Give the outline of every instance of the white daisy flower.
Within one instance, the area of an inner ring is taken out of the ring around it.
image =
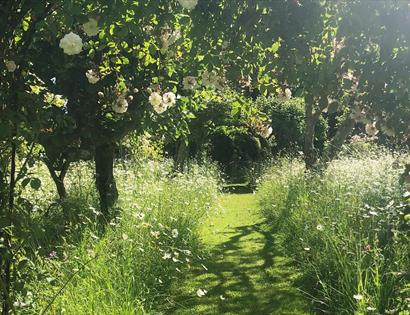
[[[141,212],[137,212],[135,215],[136,218],[140,220],[143,220],[145,216],[145,214]]]
[[[196,293],[198,297],[202,297],[206,295],[207,293],[207,291],[202,289],[198,289]]]
[[[354,299],[360,301],[358,300],[363,300],[364,298],[364,296],[360,294],[357,294],[353,295],[353,297]]]

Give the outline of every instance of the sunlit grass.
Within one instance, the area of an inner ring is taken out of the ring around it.
[[[93,192],[93,175],[87,167],[81,166],[76,171],[81,172],[81,178],[70,177],[71,197],[67,202],[67,211],[75,211],[70,214],[72,221],[65,221],[62,206],[55,206],[47,216],[36,215],[37,225],[45,227],[38,230],[31,241],[33,247],[37,246],[40,250],[37,254],[37,267],[31,272],[35,278],[28,286],[33,297],[29,304],[25,302],[20,310],[26,313],[39,314],[46,309],[53,314],[140,314],[149,312],[162,304],[170,285],[195,263],[198,245],[198,229],[202,219],[214,207],[219,188],[217,175],[213,168],[192,165],[189,171],[183,174],[172,173],[172,163],[162,162],[121,162],[116,165],[116,177],[119,183],[120,199],[117,205],[115,218],[105,226],[104,230],[97,224],[100,216],[95,196],[87,194]],[[50,222],[59,222],[61,227],[54,228],[49,226]],[[52,190],[44,181],[43,191]],[[40,205],[47,205],[47,200],[43,200]],[[78,235],[74,238],[70,233]]]
[[[263,214],[281,235],[283,248],[298,263],[303,274],[306,294],[316,304],[316,308],[334,314],[397,313],[408,308],[408,292],[405,287],[410,270],[409,241],[403,229],[403,216],[401,210],[401,196],[404,190],[399,183],[399,178],[404,169],[399,157],[383,152],[370,152],[366,154],[356,155],[347,154],[342,158],[331,163],[326,171],[318,174],[305,172],[302,161],[283,160],[274,165],[262,181],[258,194]]]
[[[201,233],[201,237],[209,252],[204,258],[202,262],[205,267],[195,268],[187,277],[183,285],[175,288],[176,304],[172,309],[172,314],[298,314],[308,314],[308,307],[294,283],[299,279],[299,273],[293,268],[289,259],[283,256],[278,250],[274,234],[259,215],[257,201],[254,194],[232,194],[223,196],[220,200],[220,212],[208,218]],[[198,289],[207,290],[206,294],[200,297],[196,294]]]

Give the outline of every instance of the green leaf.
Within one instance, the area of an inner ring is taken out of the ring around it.
[[[31,179],[30,178],[27,178],[23,179],[23,180],[21,184],[23,187],[24,188],[28,185]]]
[[[34,190],[38,190],[41,186],[41,180],[37,178],[33,178],[32,180],[31,178],[30,184],[31,188],[36,189]]]

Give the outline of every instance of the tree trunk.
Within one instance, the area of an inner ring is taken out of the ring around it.
[[[3,283],[4,276],[3,271],[3,266],[5,265],[4,261],[7,253],[5,249],[7,248],[6,246],[6,242],[3,223],[0,226],[0,281],[0,293],[2,297],[1,299],[2,301],[2,310],[4,306],[5,305],[3,305],[5,285]],[[6,202],[6,197],[5,193],[2,188],[0,192],[0,218],[3,222],[6,215],[5,211],[7,207]],[[1,184],[3,185],[3,181]]]
[[[98,145],[95,149],[95,159],[96,181],[96,186],[99,193],[100,199],[100,204],[102,212],[106,217],[108,214],[108,210],[114,205],[118,198],[118,192],[113,172],[114,158],[114,152],[115,146],[111,143],[106,143]]]
[[[317,154],[314,145],[315,133],[315,129],[317,121],[319,117],[314,111],[313,106],[313,98],[308,96],[305,99],[305,125],[304,148],[304,158],[305,164],[307,169],[312,169],[316,165],[317,159]]]
[[[60,200],[64,200],[65,199],[67,195],[65,185],[63,180],[57,179],[59,180],[54,181]]]
[[[185,139],[179,139],[177,143],[176,156],[175,154],[174,166],[177,171],[183,171],[185,166],[185,163],[187,159],[187,150],[188,148]]]
[[[45,163],[53,180],[57,190],[60,200],[62,200],[66,198],[67,194],[64,181],[67,172],[70,164],[68,161],[64,162],[62,169],[59,175],[57,175],[57,172],[50,161],[46,160],[45,159]]]
[[[355,121],[350,118],[346,118],[343,122],[339,127],[335,135],[331,141],[325,155],[325,162],[329,162],[335,158],[338,154],[340,151],[342,146],[346,140],[347,138],[351,133],[355,125]]]
[[[2,307],[2,315],[7,315],[12,308],[11,289],[11,277],[13,260],[12,245],[12,233],[9,229],[3,236],[4,240],[5,253],[4,262],[4,270],[1,275],[2,285],[3,304]],[[11,153],[10,172],[9,188],[8,203],[8,212],[6,215],[6,228],[11,229],[13,225],[12,216],[13,218],[15,196],[16,178],[16,164],[17,146],[14,139],[12,139]]]

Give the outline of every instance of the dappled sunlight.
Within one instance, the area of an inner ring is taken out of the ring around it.
[[[171,309],[173,314],[308,314],[308,306],[299,291],[294,285],[299,273],[292,267],[290,260],[282,256],[276,247],[273,231],[268,230],[268,225],[258,217],[255,195],[251,194],[239,195],[226,195],[220,199],[224,210],[211,221],[217,222],[202,233],[207,236],[203,241],[209,246],[209,254],[203,263],[209,271],[196,267],[179,286],[174,293],[176,297],[175,305]],[[196,288],[202,288],[208,291],[204,297],[196,297]]]
[[[410,154],[410,0],[62,0],[0,0],[0,222],[0,314],[134,315],[201,314],[306,314],[310,312],[340,315],[410,315]]]

